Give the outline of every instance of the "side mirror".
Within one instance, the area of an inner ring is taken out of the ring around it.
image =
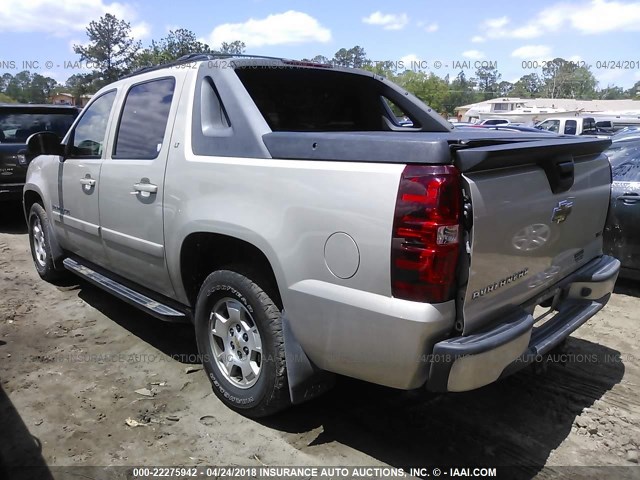
[[[42,132],[38,132],[31,135],[27,138],[26,145],[27,143],[26,156],[28,162],[29,162],[39,155],[53,155],[64,156],[64,147],[61,143],[61,140],[59,136],[52,132],[44,131]]]

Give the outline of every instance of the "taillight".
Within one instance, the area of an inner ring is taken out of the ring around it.
[[[460,237],[461,184],[459,171],[453,166],[410,166],[406,166],[401,177],[394,215],[391,262],[392,293],[394,297],[415,301],[434,303],[444,302],[453,298]]]

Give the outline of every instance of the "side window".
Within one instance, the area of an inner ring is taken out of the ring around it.
[[[387,115],[391,117],[390,119],[396,126],[405,127],[410,127],[419,126],[417,122],[406,112],[399,106],[394,102],[388,98],[382,95],[383,106],[386,111]]]
[[[565,124],[564,133],[566,134],[575,135],[577,130],[577,124],[576,120],[567,120]]]
[[[132,86],[127,93],[117,131],[113,154],[113,158],[130,159],[156,159],[163,145],[168,118],[174,92],[175,82],[174,78],[164,78]]]
[[[558,120],[548,120],[539,124],[537,128],[544,130],[546,130],[557,133],[559,130],[560,121]]]
[[[82,115],[82,116],[76,125],[71,137],[71,147],[69,151],[69,158],[90,158],[97,159],[101,158],[106,134],[106,129],[110,114],[116,95],[116,91],[114,90],[104,94],[94,101]]]

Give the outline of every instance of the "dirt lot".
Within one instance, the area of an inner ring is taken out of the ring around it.
[[[32,266],[25,226],[19,214],[9,214],[5,205],[0,218],[0,465],[70,466],[75,465],[353,465],[421,466],[451,464],[522,465],[525,477],[571,478],[575,475],[559,466],[611,465],[632,467],[618,470],[609,478],[639,478],[638,451],[640,444],[640,285],[621,281],[607,308],[575,333],[560,355],[549,361],[543,375],[531,368],[492,386],[464,394],[434,395],[397,391],[342,378],[328,395],[267,420],[254,422],[228,410],[216,399],[202,370],[187,373],[197,352],[190,326],[166,324],[153,319],[89,285],[75,281],[59,287],[41,281]]]

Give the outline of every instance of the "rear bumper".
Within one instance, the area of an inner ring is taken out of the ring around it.
[[[530,364],[556,346],[601,309],[608,302],[620,269],[620,262],[613,257],[601,256],[576,271],[542,294],[523,305],[500,324],[485,331],[466,336],[449,339],[434,345],[427,388],[433,391],[466,391],[481,387],[510,374]],[[556,298],[556,315],[539,327],[534,327],[534,318],[529,312],[531,308],[552,295]]]
[[[8,184],[0,184],[0,201],[17,201],[22,199],[24,183],[12,183]]]

